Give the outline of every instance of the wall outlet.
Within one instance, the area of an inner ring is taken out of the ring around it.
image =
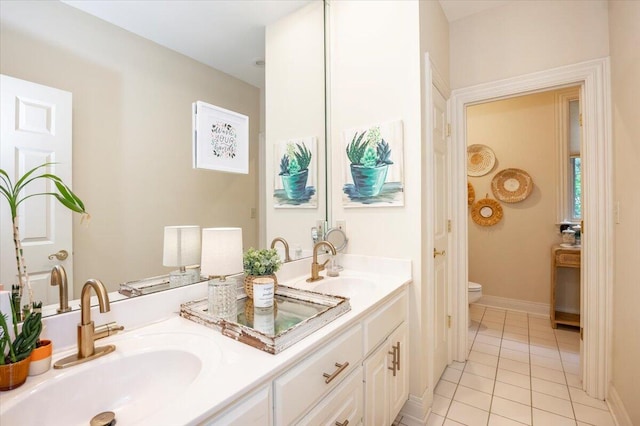
[[[318,234],[319,239],[324,239],[325,229],[325,221],[321,220],[318,220],[316,224],[316,227]]]
[[[347,234],[346,225],[346,220],[337,220],[336,223],[336,227],[341,230],[345,233],[345,235]]]

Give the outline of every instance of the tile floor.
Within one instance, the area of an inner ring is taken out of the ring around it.
[[[581,389],[581,380],[579,374],[579,333],[570,328],[553,330],[550,326],[549,319],[523,313],[472,305],[470,311],[472,324],[469,330],[469,355],[466,363],[455,362],[446,368],[435,389],[433,406],[427,425],[432,426],[448,425],[487,426],[515,425],[556,426],[572,425],[577,426],[589,425],[606,426],[615,424],[605,402],[588,397]],[[396,419],[396,424],[403,425],[402,419]]]

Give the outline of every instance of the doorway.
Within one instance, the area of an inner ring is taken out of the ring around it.
[[[473,104],[553,89],[578,85],[582,87],[584,148],[582,162],[589,194],[584,199],[583,212],[584,220],[582,256],[583,264],[581,305],[584,307],[583,354],[582,385],[587,394],[598,399],[605,399],[607,380],[609,374],[607,361],[610,356],[610,296],[612,277],[612,217],[608,207],[612,205],[611,153],[609,75],[609,63],[607,58],[586,62],[454,91],[452,95],[452,170],[453,204],[452,278],[454,303],[458,306],[454,331],[454,359],[465,360],[467,350],[467,310],[461,308],[467,306],[468,260],[468,238],[466,182],[466,108]]]

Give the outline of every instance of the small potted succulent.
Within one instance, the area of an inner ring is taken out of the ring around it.
[[[287,143],[287,151],[282,157],[280,163],[280,174],[285,192],[288,198],[294,200],[304,198],[305,194],[309,171],[309,166],[312,156],[310,150],[302,143]]]
[[[31,361],[31,355],[36,345],[42,329],[41,312],[42,303],[34,303],[33,307],[22,324],[22,330],[18,333],[18,324],[17,313],[11,303],[13,330],[15,338],[12,342],[7,322],[8,317],[0,311],[0,391],[10,390],[21,386],[26,380],[28,374]]]
[[[250,248],[243,254],[243,266],[245,275],[244,284],[246,294],[251,298],[253,297],[253,280],[258,277],[268,277],[274,279],[274,292],[277,287],[277,278],[275,274],[279,269],[282,264],[281,260],[276,249],[260,249]]]
[[[383,139],[380,133],[380,128],[376,126],[369,129],[359,134],[356,132],[351,142],[347,145],[346,152],[351,164],[350,167],[355,188],[359,195],[365,197],[373,197],[379,195],[386,180],[389,165],[393,164],[390,158],[391,154],[391,150],[388,143]]]

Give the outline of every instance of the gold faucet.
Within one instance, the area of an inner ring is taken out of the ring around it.
[[[91,319],[90,303],[91,295],[91,289],[93,288],[98,298],[100,312],[103,313],[110,311],[110,306],[108,294],[104,285],[101,281],[94,279],[89,279],[84,285],[81,292],[81,321],[77,328],[77,338],[78,350],[76,354],[69,356],[58,361],[54,364],[54,368],[61,369],[82,363],[102,356],[115,351],[115,345],[109,345],[96,348],[94,344],[95,340],[106,337],[124,329],[113,322],[96,327],[94,323]]]
[[[57,310],[58,313],[62,313],[70,311],[71,309],[68,305],[68,284],[66,271],[62,265],[55,265],[51,271],[50,284],[52,286],[59,286],[59,302],[60,306]]]
[[[275,246],[277,242],[281,242],[284,246],[284,251],[285,255],[284,262],[290,262],[291,260],[289,250],[289,246],[287,242],[284,238],[280,237],[277,237],[272,240],[271,245],[271,249],[275,248]]]
[[[313,259],[311,269],[311,277],[306,280],[308,282],[312,282],[320,280],[325,277],[319,275],[319,272],[325,269],[325,265],[329,262],[330,258],[323,263],[319,264],[317,259],[318,253],[318,249],[323,245],[329,248],[329,249],[334,257],[337,253],[333,244],[327,241],[319,241],[314,245],[313,252]]]

